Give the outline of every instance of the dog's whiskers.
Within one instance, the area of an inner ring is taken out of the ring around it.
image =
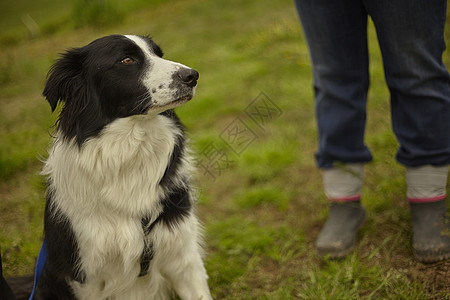
[[[151,101],[149,101],[148,100],[152,98],[150,93],[148,92],[147,92],[143,94],[138,98],[140,98],[136,103],[134,108],[132,109],[135,110],[146,109],[150,107],[151,105]],[[144,103],[147,102],[149,103]]]

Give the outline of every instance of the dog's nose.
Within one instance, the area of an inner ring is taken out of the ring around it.
[[[197,85],[197,81],[199,77],[199,73],[196,70],[188,68],[182,68],[176,72],[176,75],[180,81],[181,80],[184,83],[188,85],[189,87],[193,87]]]

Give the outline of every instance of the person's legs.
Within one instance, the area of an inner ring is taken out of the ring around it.
[[[363,170],[363,163],[369,161],[373,158],[364,143],[364,135],[366,119],[366,102],[369,83],[367,37],[367,14],[359,0],[295,0],[296,6],[309,47],[313,66],[316,115],[319,134],[319,147],[316,157],[318,166],[324,169],[324,186],[326,194],[332,202],[328,219],[316,242],[316,248],[320,254],[329,254],[334,257],[344,256],[355,244],[357,230],[365,220],[365,213],[360,204]]]
[[[364,135],[366,119],[366,104],[369,81],[368,66],[367,31],[367,15],[359,0],[295,0],[297,9],[308,44],[313,65],[316,113],[319,135],[319,147],[316,157],[319,168],[332,168],[334,162],[354,163],[367,162],[372,159],[370,152],[364,144]]]
[[[386,81],[391,93],[391,100],[393,128],[401,146],[397,153],[397,160],[407,167],[406,171],[408,190],[408,199],[411,205],[413,228],[413,245],[416,257],[421,261],[429,262],[450,258],[450,237],[444,234],[444,223],[448,222],[447,209],[445,203],[445,191],[450,161],[450,77],[442,61],[442,54],[445,48],[444,29],[446,14],[446,0],[383,0],[375,1],[365,0],[366,9],[374,21],[384,62]]]
[[[429,164],[439,166],[450,164],[450,85],[450,78],[447,70],[442,61],[442,54],[445,49],[444,30],[446,15],[446,0],[384,0],[372,1],[368,0],[366,5],[375,25],[383,58],[387,84],[391,93],[393,128],[400,143],[400,148],[397,154],[397,158],[400,163],[410,167],[416,167]]]

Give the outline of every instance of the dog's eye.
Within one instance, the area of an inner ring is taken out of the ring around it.
[[[130,57],[126,57],[122,59],[121,62],[121,63],[126,64],[130,64],[134,62],[136,62]]]

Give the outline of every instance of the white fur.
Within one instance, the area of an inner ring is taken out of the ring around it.
[[[87,140],[80,150],[74,141],[68,141],[57,137],[44,168],[43,174],[48,176],[55,206],[70,220],[79,248],[80,268],[86,276],[86,281],[82,284],[71,281],[71,286],[79,299],[122,299],[126,300],[141,299],[168,299],[172,286],[182,299],[211,299],[207,283],[207,276],[201,258],[199,223],[192,213],[172,230],[163,224],[156,224],[148,238],[152,241],[155,255],[151,262],[148,275],[138,278],[140,257],[144,249],[144,236],[140,221],[142,216],[151,215],[155,220],[162,210],[159,200],[165,194],[159,184],[167,166],[177,135],[182,134],[170,118],[159,115],[141,115],[116,120],[107,126],[99,136]],[[184,159],[177,175],[190,172],[189,160]]]

